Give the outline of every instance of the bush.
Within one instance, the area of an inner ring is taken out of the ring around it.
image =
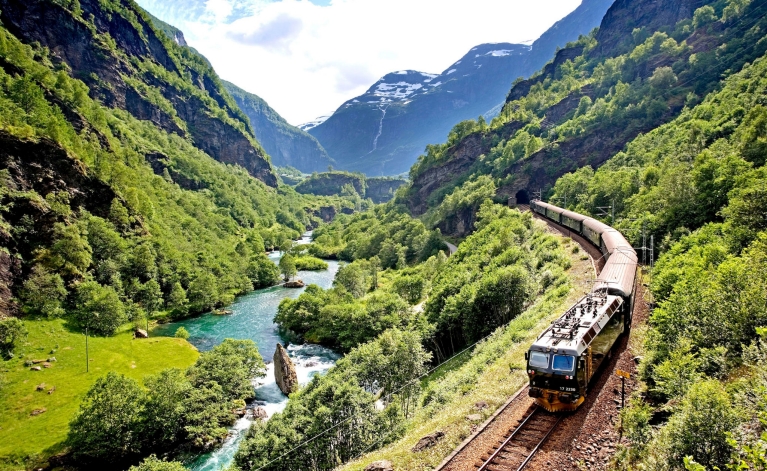
[[[129,471],[186,471],[186,469],[182,463],[175,461],[170,462],[157,459],[155,455],[151,455],[140,464],[130,468]]]
[[[297,270],[316,271],[328,269],[328,264],[324,261],[318,258],[311,256],[306,255],[302,255],[294,258],[294,262]]]
[[[0,319],[0,355],[7,357],[11,355],[13,350],[19,341],[27,336],[27,331],[22,322],[17,318],[13,318]]]
[[[190,335],[187,329],[186,329],[182,326],[175,331],[174,337],[179,338],[185,339],[185,340],[189,339]]]
[[[76,461],[85,465],[106,464],[116,467],[129,463],[140,453],[140,436],[141,419],[145,398],[144,392],[135,380],[111,372],[98,379],[88,392],[71,422],[67,443]]]
[[[252,383],[253,378],[260,378],[265,376],[265,366],[253,340],[241,340],[225,339],[222,343],[207,352],[202,353],[195,364],[189,368],[189,376],[193,385],[198,387],[211,383],[216,383],[221,386],[224,397],[228,400],[253,398],[254,394]]]
[[[720,383],[714,380],[706,380],[693,385],[682,403],[680,410],[673,415],[668,424],[668,430],[670,441],[670,454],[667,459],[672,469],[684,469],[683,462],[684,457],[690,456],[707,469],[724,468],[729,461],[733,449],[728,441],[729,435],[737,427],[738,421],[729,396]]]
[[[108,336],[114,334],[117,329],[127,321],[124,306],[115,290],[110,286],[103,286],[94,281],[86,281],[78,285],[75,292],[75,300],[76,308],[74,312],[74,319],[81,328],[88,328],[91,333]]]

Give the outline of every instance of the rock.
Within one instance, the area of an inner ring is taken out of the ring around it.
[[[365,471],[393,471],[393,464],[388,460],[380,460],[372,463],[363,469]]]
[[[412,448],[411,452],[419,452],[423,450],[431,447],[435,445],[440,439],[444,437],[444,432],[440,431],[437,431],[432,434],[425,436],[419,440],[417,444]]]
[[[57,361],[55,357],[51,357],[46,360],[49,362],[55,362]]]
[[[137,338],[148,338],[149,336],[146,330],[140,329],[136,329],[134,333],[134,337]]]
[[[30,370],[35,371],[40,371],[43,369],[39,366],[34,366],[30,368]]]
[[[479,410],[481,410],[487,408],[488,406],[487,402],[483,401],[478,401],[480,402],[475,403],[474,407]]]
[[[274,365],[274,373],[276,383],[282,392],[287,395],[298,390],[298,381],[295,367],[282,345],[278,343],[273,357]]]
[[[469,421],[475,422],[478,421],[482,420],[482,415],[480,414],[471,414],[465,417]]]
[[[634,363],[639,365],[643,358],[642,356],[635,356],[633,359]]]
[[[283,286],[287,288],[301,288],[305,286],[304,282],[300,279],[296,279],[291,281],[285,282]]]
[[[310,361],[305,364],[305,366],[308,368],[313,367],[317,365],[317,362],[313,361]]]
[[[232,412],[238,417],[244,417],[248,413],[247,409],[243,408],[241,409],[236,409]]]
[[[36,386],[36,391],[43,391],[45,389],[46,385],[45,383],[42,383]]]
[[[45,408],[41,408],[39,409],[35,409],[29,414],[32,416],[36,416],[46,412],[48,410]]]
[[[34,359],[30,361],[33,363],[31,364],[38,364],[46,362],[46,360],[44,359]]]
[[[266,410],[262,407],[258,407],[253,410],[253,415],[254,419],[260,419],[264,420],[268,419],[268,414]]]
[[[45,362],[41,365],[45,368],[50,368],[52,366],[51,363],[47,362]]]
[[[55,386],[52,386],[48,391],[48,393],[49,395],[53,393],[56,389]]]

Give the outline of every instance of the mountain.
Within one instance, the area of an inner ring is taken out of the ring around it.
[[[764,33],[767,28],[766,3],[762,1],[718,11],[702,0],[675,0],[664,2],[617,0],[605,16],[598,31],[557,52],[555,59],[531,78],[516,83],[509,93],[503,112],[489,124],[469,121],[455,127],[446,142],[430,147],[410,171],[411,185],[402,195],[401,203],[406,204],[413,215],[423,215],[445,234],[459,235],[472,226],[480,202],[490,195],[498,202],[513,201],[524,203],[541,190],[545,197],[559,177],[583,167],[597,168],[624,149],[632,140],[670,121],[720,86],[722,78],[764,55],[767,49]],[[614,183],[616,196],[634,184],[628,181]],[[580,187],[572,187],[568,198],[577,198],[585,191]],[[711,134],[699,139],[712,142],[725,134]],[[611,199],[605,194],[599,200],[602,206],[611,205]]]
[[[315,138],[306,132],[288,123],[260,97],[245,91],[233,84],[223,81],[224,86],[240,108],[247,116],[257,139],[266,152],[271,156],[273,164],[280,167],[291,166],[306,173],[327,170],[328,166],[336,164]]]
[[[454,124],[486,114],[490,119],[496,114],[513,80],[530,74],[550,59],[554,49],[576,39],[594,28],[611,4],[611,0],[585,0],[578,8],[556,24],[531,46],[506,43],[478,45],[440,74],[433,74],[408,70],[387,74],[369,88],[366,93],[341,105],[332,116],[318,123],[308,123],[302,127],[317,139],[342,169],[360,171],[369,175],[394,175],[407,172],[428,143],[443,141]]]

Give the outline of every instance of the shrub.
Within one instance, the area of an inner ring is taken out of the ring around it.
[[[182,326],[176,330],[176,331],[174,335],[176,338],[189,339],[190,335],[188,331]]]
[[[183,464],[177,461],[166,461],[157,459],[155,455],[151,455],[140,464],[130,468],[129,471],[187,471]]]
[[[16,318],[8,318],[4,319],[0,319],[0,355],[5,356],[10,356],[17,343],[27,335],[27,331],[22,322]]]

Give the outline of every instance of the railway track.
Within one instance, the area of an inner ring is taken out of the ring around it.
[[[503,440],[498,442],[498,447],[490,453],[483,456],[482,461],[475,464],[476,471],[519,471],[524,469],[552,432],[560,422],[562,415],[549,413],[539,406],[532,405],[514,428],[510,430],[507,437]]]

